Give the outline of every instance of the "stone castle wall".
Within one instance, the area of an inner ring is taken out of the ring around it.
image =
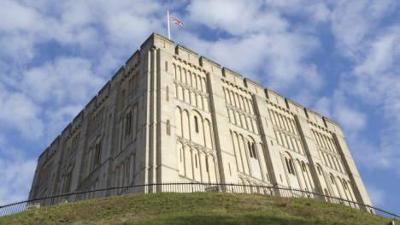
[[[127,185],[176,182],[238,183],[282,186],[321,193],[367,204],[371,204],[365,188],[351,155],[340,127],[334,122],[226,68],[204,57],[157,34],[152,34],[126,63],[39,158],[30,198],[76,191]]]

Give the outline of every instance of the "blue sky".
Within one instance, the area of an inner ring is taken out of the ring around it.
[[[0,8],[0,204],[26,199],[38,156],[101,87],[152,32],[166,34],[165,21],[167,7],[185,22],[184,28],[172,27],[172,39],[192,49],[299,102],[338,121],[344,128],[348,143],[372,199],[377,206],[400,213],[400,196],[398,192],[400,184],[400,50],[400,4],[397,0],[355,1],[330,0],[322,1],[296,0],[268,0],[238,1],[234,0],[164,1],[132,0],[110,1],[103,0],[97,1],[1,0]]]

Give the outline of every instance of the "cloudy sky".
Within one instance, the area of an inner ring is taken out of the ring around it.
[[[168,8],[185,22],[184,28],[172,28],[172,37],[175,41],[186,46],[295,100],[338,121],[343,127],[352,152],[372,199],[376,205],[400,213],[400,13],[399,0],[355,0],[351,1],[331,0],[321,1],[299,0],[255,0],[251,1],[219,0],[177,1],[121,0],[52,1],[48,0],[1,0],[0,8],[0,204],[26,199],[38,156],[101,87],[152,32],[165,33],[165,12]]]

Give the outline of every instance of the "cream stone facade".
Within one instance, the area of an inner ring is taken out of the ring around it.
[[[335,122],[292,101],[202,56],[157,34],[152,34],[111,79],[40,156],[30,194],[31,199],[51,195],[118,186],[175,182],[232,183],[287,187],[331,195],[365,204],[372,204],[353,160],[341,129]]]

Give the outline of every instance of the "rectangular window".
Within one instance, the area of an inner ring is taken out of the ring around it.
[[[255,143],[252,143],[248,142],[248,146],[250,154],[250,157],[256,159],[257,159],[256,151],[255,147]]]
[[[96,168],[99,164],[100,166],[101,160],[101,144],[100,142],[96,144],[95,147],[94,151],[95,151],[93,163],[93,168]]]
[[[126,137],[127,136],[131,134],[132,128],[132,112],[130,111],[126,116],[125,132]]]
[[[170,135],[170,122],[168,119],[166,122],[166,134],[169,135]]]
[[[199,133],[198,120],[197,116],[194,116],[195,130],[196,133]]]

